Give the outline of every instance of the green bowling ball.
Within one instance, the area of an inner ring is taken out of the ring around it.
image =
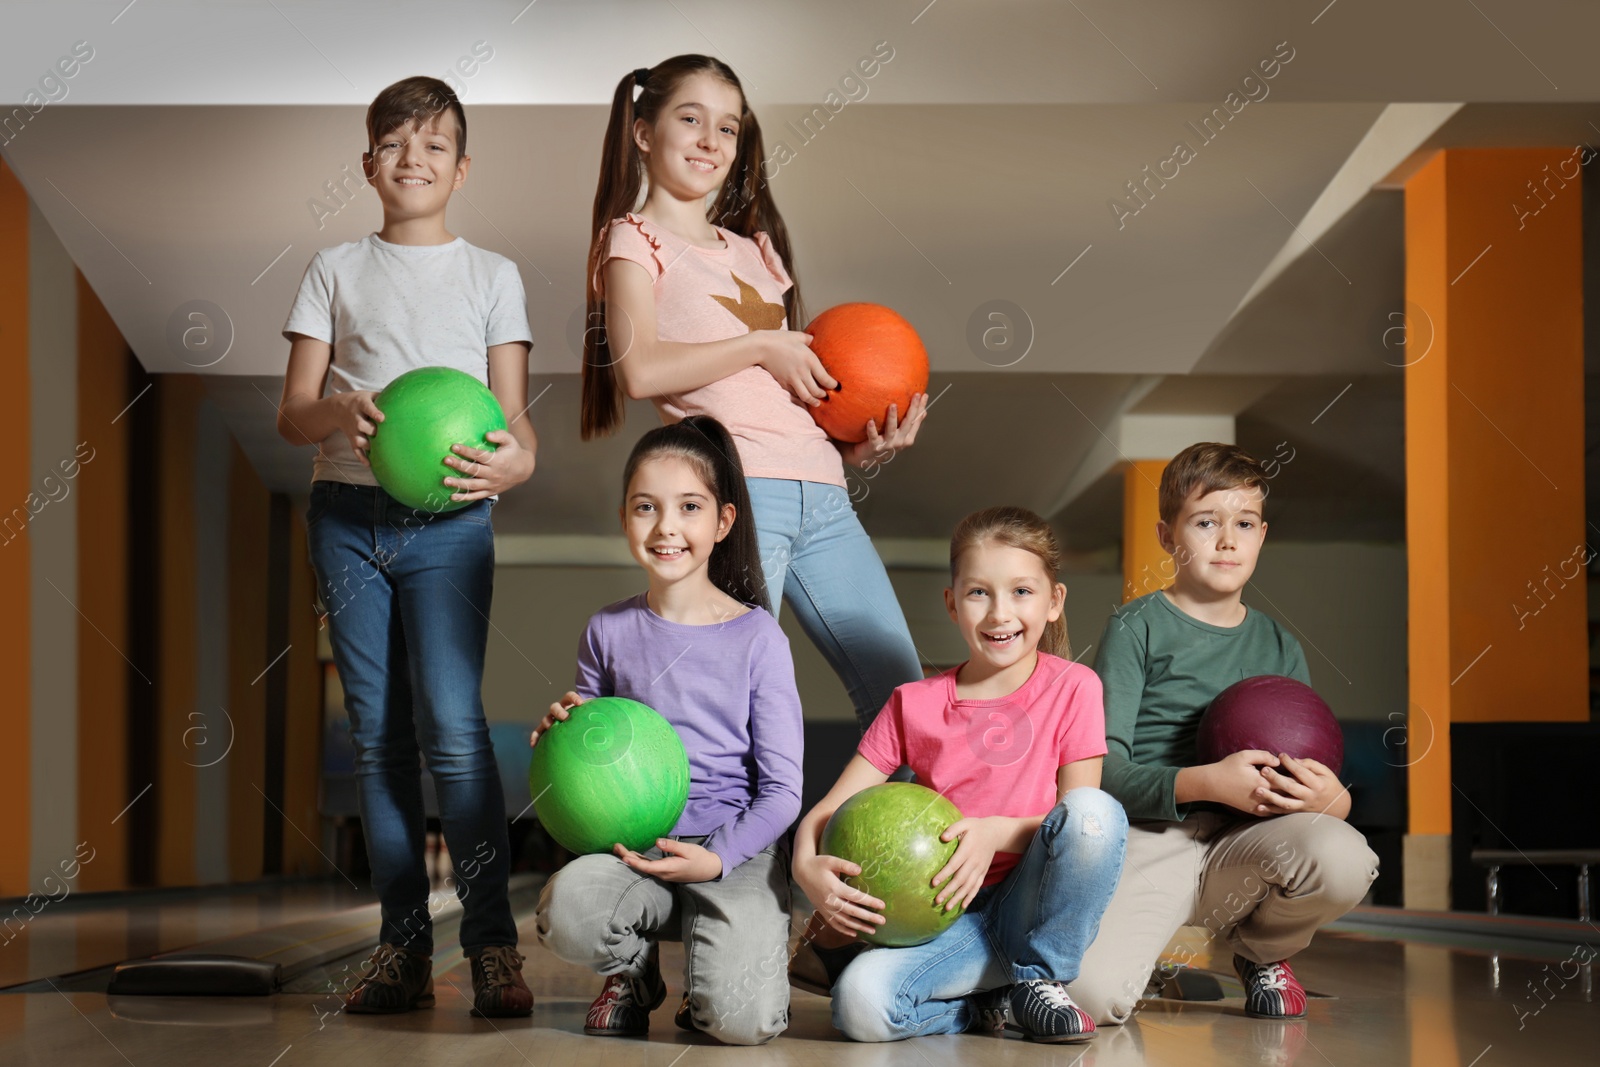
[[[686,750],[672,725],[656,711],[637,701],[616,697],[598,697],[570,709],[570,719],[554,722],[535,744],[528,774],[537,818],[560,845],[576,854],[608,853],[617,842],[634,851],[645,851],[673,830],[685,809],[690,780]]]
[[[862,867],[861,875],[844,878],[845,882],[883,901],[885,922],[860,939],[879,946],[906,947],[929,942],[950,926],[962,912],[961,906],[948,910],[934,902],[938,891],[931,882],[957,849],[959,841],[941,842],[940,835],[963,816],[954,804],[935,791],[914,783],[892,782],[863,789],[842,803],[826,824],[820,843],[821,853],[850,860]]]
[[[455,488],[442,483],[444,477],[465,475],[444,463],[455,443],[491,451],[497,447],[485,438],[490,431],[507,429],[499,401],[485,385],[467,373],[447,367],[428,367],[411,370],[395,378],[373,401],[385,417],[370,437],[369,460],[378,484],[393,497],[411,508],[437,513],[455,511],[471,502],[450,500]]]

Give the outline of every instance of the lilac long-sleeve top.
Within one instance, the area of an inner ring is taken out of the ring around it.
[[[640,701],[662,714],[676,729],[687,751],[691,781],[687,804],[672,836],[707,836],[704,846],[722,858],[724,876],[778,839],[799,815],[802,777],[803,724],[789,643],[776,620],[760,607],[720,624],[688,625],[665,620],[650,609],[643,593],[603,608],[590,618],[580,643],[575,691],[586,700],[601,696],[618,696]]]

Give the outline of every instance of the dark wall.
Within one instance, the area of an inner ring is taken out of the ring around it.
[[[1452,899],[1456,910],[1483,911],[1486,905],[1485,868],[1471,864],[1471,849],[1600,849],[1600,723],[1491,723],[1452,725],[1453,795]],[[1543,864],[1538,867],[1506,867],[1500,872],[1504,913],[1576,919],[1576,868]]]

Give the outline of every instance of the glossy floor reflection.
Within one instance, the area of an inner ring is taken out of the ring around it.
[[[670,1019],[681,993],[682,950],[669,944],[662,954],[670,991],[647,1040],[591,1039],[580,1032],[585,1010],[600,983],[591,973],[560,964],[535,944],[531,915],[522,914],[521,937],[538,1006],[529,1020],[480,1020],[469,1017],[470,975],[456,948],[442,946],[436,957],[437,1007],[405,1016],[384,1018],[341,1016],[332,994],[287,994],[258,999],[140,998],[56,992],[0,994],[0,1063],[9,1065],[184,1064],[253,1067],[435,1063],[692,1066],[700,1063],[856,1065],[1054,1064],[1063,1065],[1211,1064],[1422,1065],[1589,1064],[1600,1050],[1600,1012],[1588,967],[1600,936],[1498,953],[1437,938],[1404,942],[1354,931],[1325,932],[1295,962],[1306,987],[1329,997],[1312,999],[1307,1021],[1274,1024],[1245,1018],[1238,998],[1210,1002],[1148,1001],[1129,1025],[1105,1029],[1089,1046],[1038,1046],[1012,1035],[929,1038],[871,1047],[845,1042],[830,1028],[827,1000],[796,991],[789,1033],[761,1049],[727,1048],[677,1030]],[[80,961],[149,936],[151,916],[140,908],[107,908],[31,928],[28,960]],[[187,908],[165,904],[158,942],[247,921],[243,894],[228,903],[195,899]],[[314,895],[294,889],[269,906],[258,900],[250,904],[278,922],[316,905]],[[21,938],[0,948],[0,965],[12,977],[36,969],[7,956],[21,946]]]
[[[371,901],[372,894],[343,882],[316,882],[280,887],[244,887],[214,890],[98,895],[94,898],[68,897],[58,903],[44,903],[34,915],[19,904],[0,921],[0,988],[173,950],[221,938],[310,918]]]

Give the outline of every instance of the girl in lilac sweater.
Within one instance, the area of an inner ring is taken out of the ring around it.
[[[565,961],[589,965],[607,979],[586,1017],[586,1033],[637,1037],[647,1031],[650,1012],[666,997],[658,963],[658,940],[682,938],[686,950],[685,995],[674,1022],[735,1045],[767,1042],[787,1026],[788,988],[786,973],[790,899],[788,828],[799,814],[803,736],[801,710],[788,643],[768,608],[745,481],[733,441],[724,427],[710,416],[693,416],[649,432],[636,446],[625,469],[622,521],[632,554],[649,576],[649,590],[600,610],[590,620],[580,643],[576,687],[552,708],[532,739],[585,700],[614,695],[646,703],[674,725],[688,753],[691,781],[687,806],[672,834],[641,855],[616,844],[612,854],[580,856],[554,875],[541,897],[537,927],[541,942]]]

